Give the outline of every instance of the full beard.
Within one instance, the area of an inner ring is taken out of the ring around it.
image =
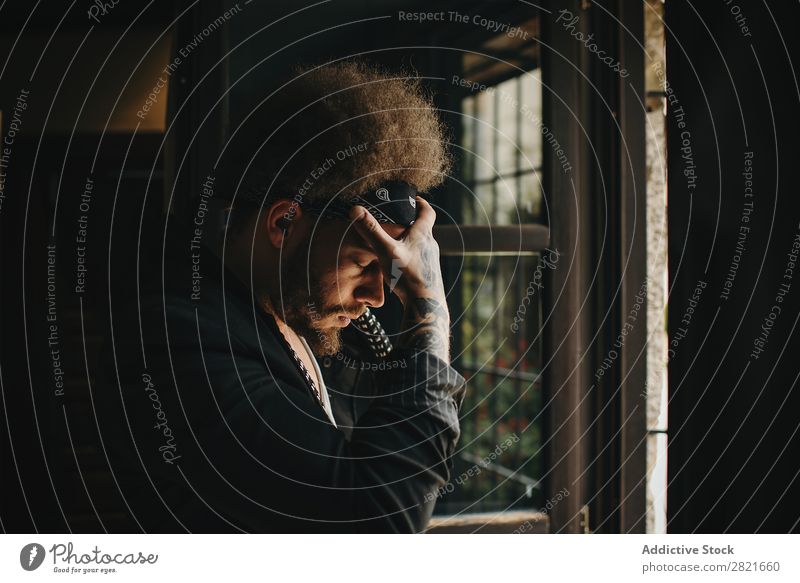
[[[315,355],[328,356],[337,354],[341,349],[341,327],[321,327],[319,323],[332,314],[342,314],[342,306],[326,304],[325,291],[335,286],[335,282],[323,282],[308,261],[309,255],[306,250],[298,250],[297,256],[281,262],[281,277],[279,289],[270,294],[270,301],[278,316],[298,334],[304,338]]]

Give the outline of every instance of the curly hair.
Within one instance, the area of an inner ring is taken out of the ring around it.
[[[314,67],[296,69],[295,75],[278,94],[266,101],[264,112],[248,120],[247,137],[241,137],[236,148],[229,152],[232,188],[242,179],[237,193],[228,193],[235,208],[243,204],[262,206],[270,199],[302,197],[314,202],[337,197],[349,199],[390,180],[406,181],[422,193],[442,183],[451,166],[445,127],[435,112],[431,97],[424,92],[417,77],[401,72],[391,73],[363,63],[350,61]]]

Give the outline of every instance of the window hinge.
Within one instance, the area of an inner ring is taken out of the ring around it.
[[[580,526],[584,534],[591,534],[589,518],[589,505],[583,505],[581,509],[581,513]]]

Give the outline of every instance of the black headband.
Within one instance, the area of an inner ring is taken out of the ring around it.
[[[356,205],[364,206],[380,223],[387,223],[396,224],[408,227],[414,224],[416,217],[416,197],[418,193],[414,187],[404,181],[393,181],[385,183],[374,189],[365,192],[348,201],[335,199],[331,201],[323,202],[300,201],[299,205],[302,209],[322,217],[349,220],[349,210]]]

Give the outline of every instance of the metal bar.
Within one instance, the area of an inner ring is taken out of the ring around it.
[[[522,110],[522,91],[523,83],[529,81],[527,76],[519,76],[516,81],[516,100],[517,104],[515,124],[516,128],[515,169],[516,178],[517,208],[520,208],[522,200],[522,176],[520,172],[522,167],[521,152],[521,142],[523,129]],[[526,285],[522,276],[524,272],[523,267],[528,263],[524,258],[518,257],[516,263],[515,276],[516,290],[515,299],[512,310],[521,303],[525,290]],[[513,410],[514,419],[519,421],[523,412],[522,394],[523,388],[517,375],[512,377],[515,397],[515,404]],[[512,348],[512,362],[517,362],[522,352],[520,338],[527,333],[527,328],[524,324],[518,330],[516,335],[512,336],[510,341]],[[513,466],[518,469],[521,465],[521,446],[513,449]],[[519,432],[519,423],[514,423],[515,430]],[[507,321],[512,321],[515,314],[510,314]]]
[[[492,139],[492,163],[494,170],[500,167],[499,155],[500,113],[500,104],[499,93],[494,93],[492,101]],[[503,388],[502,383],[494,387],[490,400],[491,408],[491,414],[490,421],[491,425],[492,443],[496,444],[500,442],[499,433],[499,424],[498,405],[499,397]],[[503,301],[500,295],[500,289],[503,280],[499,276],[500,271],[499,258],[495,257],[489,257],[494,300],[494,307],[499,307]],[[492,185],[492,203],[491,216],[492,224],[499,224],[499,202],[498,185],[495,181]],[[495,311],[492,334],[494,339],[493,346],[500,346],[501,331],[500,326],[500,318],[495,315],[499,312]],[[497,474],[491,473],[491,486],[492,492],[496,492],[497,486]],[[495,365],[501,352],[499,349],[495,356]]]
[[[515,179],[522,175],[535,174],[543,169],[540,166],[532,168],[525,167],[523,168],[519,168],[513,172],[509,173],[499,173],[490,178],[475,180],[470,184],[472,186],[488,184],[509,179]],[[516,155],[520,155],[518,151]]]
[[[530,383],[541,382],[541,375],[528,372],[519,372],[514,369],[510,369],[502,367],[495,367],[486,365],[464,364],[462,369],[471,371],[480,374],[486,374],[492,376],[502,376]]]
[[[462,452],[460,457],[466,461],[481,467],[496,475],[519,483],[525,486],[527,496],[530,497],[533,489],[541,489],[541,485],[540,481],[520,474],[516,471],[496,463],[485,461],[485,459],[466,452]]]

